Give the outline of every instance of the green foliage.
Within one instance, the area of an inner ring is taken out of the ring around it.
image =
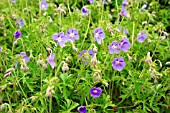
[[[170,31],[170,13],[168,0],[129,0],[128,4],[126,7],[128,13],[127,17],[121,16],[122,0],[109,0],[103,5],[100,0],[96,0],[92,5],[86,0],[47,0],[48,6],[48,10],[41,10],[39,7],[40,0],[17,0],[15,3],[10,0],[6,0],[0,3],[0,47],[2,47],[2,52],[0,52],[0,112],[5,113],[52,113],[76,113],[79,106],[86,106],[88,113],[110,113],[114,112],[127,113],[145,113],[149,112],[157,113],[170,112],[170,54],[170,39],[169,35]],[[68,28],[78,29],[80,38],[72,43],[68,42],[63,49],[52,39],[52,35],[61,32],[67,33]],[[125,37],[129,39],[131,46],[127,52],[120,51],[120,54],[109,54],[108,46],[114,41],[119,41]],[[88,65],[84,65],[83,56],[79,56],[80,52],[83,50],[97,49],[96,56],[97,61],[94,65],[90,55],[84,55],[87,57]],[[112,59],[122,56],[125,59],[126,65],[122,71],[117,71],[112,68]],[[102,42],[102,44],[98,44],[94,39],[94,29],[103,28],[106,36]],[[98,87],[102,88],[102,92],[99,98],[93,98],[89,92],[92,87]],[[146,30],[148,37],[142,44],[137,41],[137,36],[142,30]],[[55,54],[55,58],[56,68],[51,68],[47,60],[51,52]],[[88,6],[90,13],[88,16],[83,16],[81,10],[83,6]],[[31,60],[26,64],[19,52],[25,52]],[[24,19],[24,27],[17,27],[15,21],[20,18]],[[16,39],[13,35],[16,30],[20,30],[22,34],[21,38]],[[126,35],[122,32],[118,31],[119,26],[129,30],[129,34]],[[141,8],[143,4],[147,4],[146,10],[142,12]],[[16,66],[16,61],[19,64]]]

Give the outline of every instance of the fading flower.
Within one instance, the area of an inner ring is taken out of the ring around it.
[[[50,53],[49,57],[47,59],[48,62],[53,69],[55,66],[56,65],[54,60],[55,54],[51,53]]]
[[[102,90],[99,86],[99,88],[94,88],[96,87],[90,89],[90,95],[95,98],[99,97],[101,94]]]
[[[143,42],[144,42],[147,37],[147,35],[145,30],[144,30],[140,32],[137,37],[138,42],[142,43]]]
[[[88,16],[90,12],[87,6],[84,6],[82,9],[82,13],[84,16]]]
[[[57,42],[60,46],[61,48],[65,47],[65,43],[68,41],[66,35],[65,37],[64,32],[61,32],[57,34],[53,34],[52,37],[53,40],[57,41]]]
[[[40,9],[45,10],[47,10],[48,6],[48,5],[45,0],[43,0],[39,3]]]
[[[14,34],[15,39],[16,38],[19,38],[22,34],[20,31],[16,31]]]
[[[15,21],[15,24],[19,27],[20,27],[24,26],[24,22],[23,19],[19,19]]]
[[[86,111],[87,111],[85,106],[79,106],[78,108],[78,112],[81,113],[86,113]]]
[[[106,3],[106,0],[101,0],[103,5],[104,4]]]
[[[12,2],[16,2],[18,0],[12,0]]]
[[[126,36],[129,32],[128,29],[124,29],[124,33]]]
[[[123,30],[122,26],[119,26],[117,30],[118,32],[122,32],[122,28]]]
[[[96,1],[94,0],[88,0],[90,4],[94,3]]]
[[[127,10],[123,7],[122,6],[121,15],[123,16],[127,16]]]
[[[118,54],[120,50],[119,43],[115,41],[114,41],[108,46],[109,52],[110,54],[114,54],[112,53]]]
[[[124,38],[120,41],[119,45],[121,50],[125,52],[127,52],[128,49],[130,49],[130,43],[128,38]]]
[[[87,65],[88,65],[88,64],[89,56],[88,58],[89,54],[93,59],[94,55],[94,51],[92,50],[88,50],[88,53],[87,50],[84,50],[80,52],[79,57],[82,57],[82,61],[84,61],[84,64]]]
[[[121,71],[126,65],[126,64],[123,58],[121,57],[117,58],[114,58],[112,62],[112,65],[113,69],[118,70],[116,71]]]
[[[99,43],[97,44],[101,44],[101,41],[105,38],[105,34],[103,28],[96,28],[94,31],[94,36],[95,40]]]
[[[25,52],[21,52],[20,55],[22,55],[25,60],[26,65],[28,63],[30,59],[29,58],[26,54]]]
[[[2,52],[2,47],[0,45],[0,55]]]
[[[71,28],[69,28],[66,34],[66,36],[68,39],[69,41],[69,39],[73,41],[80,39],[79,38],[78,30]]]
[[[128,1],[127,0],[123,0],[122,2],[122,6],[127,6],[128,5]]]

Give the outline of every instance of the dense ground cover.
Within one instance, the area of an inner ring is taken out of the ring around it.
[[[167,0],[42,0],[5,0],[1,0],[0,5],[0,83],[0,112],[5,113],[77,113],[110,113],[114,112],[121,113],[170,113],[170,39],[169,35],[170,31],[170,2]]]

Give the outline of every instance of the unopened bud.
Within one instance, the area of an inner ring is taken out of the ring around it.
[[[97,49],[96,45],[94,45],[93,50],[96,54],[98,51],[98,47]]]
[[[44,11],[43,16],[46,16],[47,14],[47,12],[45,12]]]
[[[64,73],[68,72],[69,68],[67,63],[64,62],[63,67],[62,65],[62,69],[63,73]]]
[[[52,95],[55,94],[55,91],[53,90],[54,86],[48,86],[47,90],[46,91],[46,95],[47,99],[48,97],[52,98]]]
[[[97,57],[96,59],[96,54],[94,54],[94,56],[91,60],[92,67],[93,66],[95,66],[98,62]]]
[[[170,61],[168,63],[167,61],[165,65],[170,65]]]
[[[132,59],[132,57],[128,54],[127,53],[128,60],[131,61]]]
[[[11,75],[11,72],[7,72],[9,73],[5,73],[4,77],[7,77]]]
[[[148,39],[148,40],[149,45],[152,41],[153,40]]]
[[[49,53],[53,53],[52,52],[51,48],[47,48],[47,50]]]
[[[52,24],[53,21],[51,17],[49,16],[48,15],[49,24]]]
[[[78,48],[77,48],[74,46],[72,46],[73,50],[77,52],[78,52]]]
[[[147,56],[145,60],[145,61],[147,64],[152,62],[152,57],[150,55],[150,51],[149,53],[148,51]]]
[[[11,72],[15,69],[13,68],[14,67],[10,68],[9,69],[4,72],[6,73]]]
[[[20,68],[23,72],[24,70],[24,72],[29,70],[29,68],[25,65],[26,66],[21,65]]]
[[[102,82],[107,88],[109,84],[108,83],[104,78],[102,81]]]
[[[68,57],[65,59],[66,63],[69,63],[70,62],[70,58]]]
[[[4,109],[4,104],[0,105],[0,111],[3,111]]]

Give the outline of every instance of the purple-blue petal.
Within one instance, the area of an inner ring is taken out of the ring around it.
[[[101,94],[102,90],[99,86],[99,88],[94,88],[96,87],[90,89],[90,95],[95,98],[99,97]]]
[[[79,106],[78,108],[78,112],[81,113],[86,113],[86,111],[87,111],[85,106]]]
[[[16,38],[19,38],[22,34],[20,31],[16,31],[14,34],[15,39]]]

